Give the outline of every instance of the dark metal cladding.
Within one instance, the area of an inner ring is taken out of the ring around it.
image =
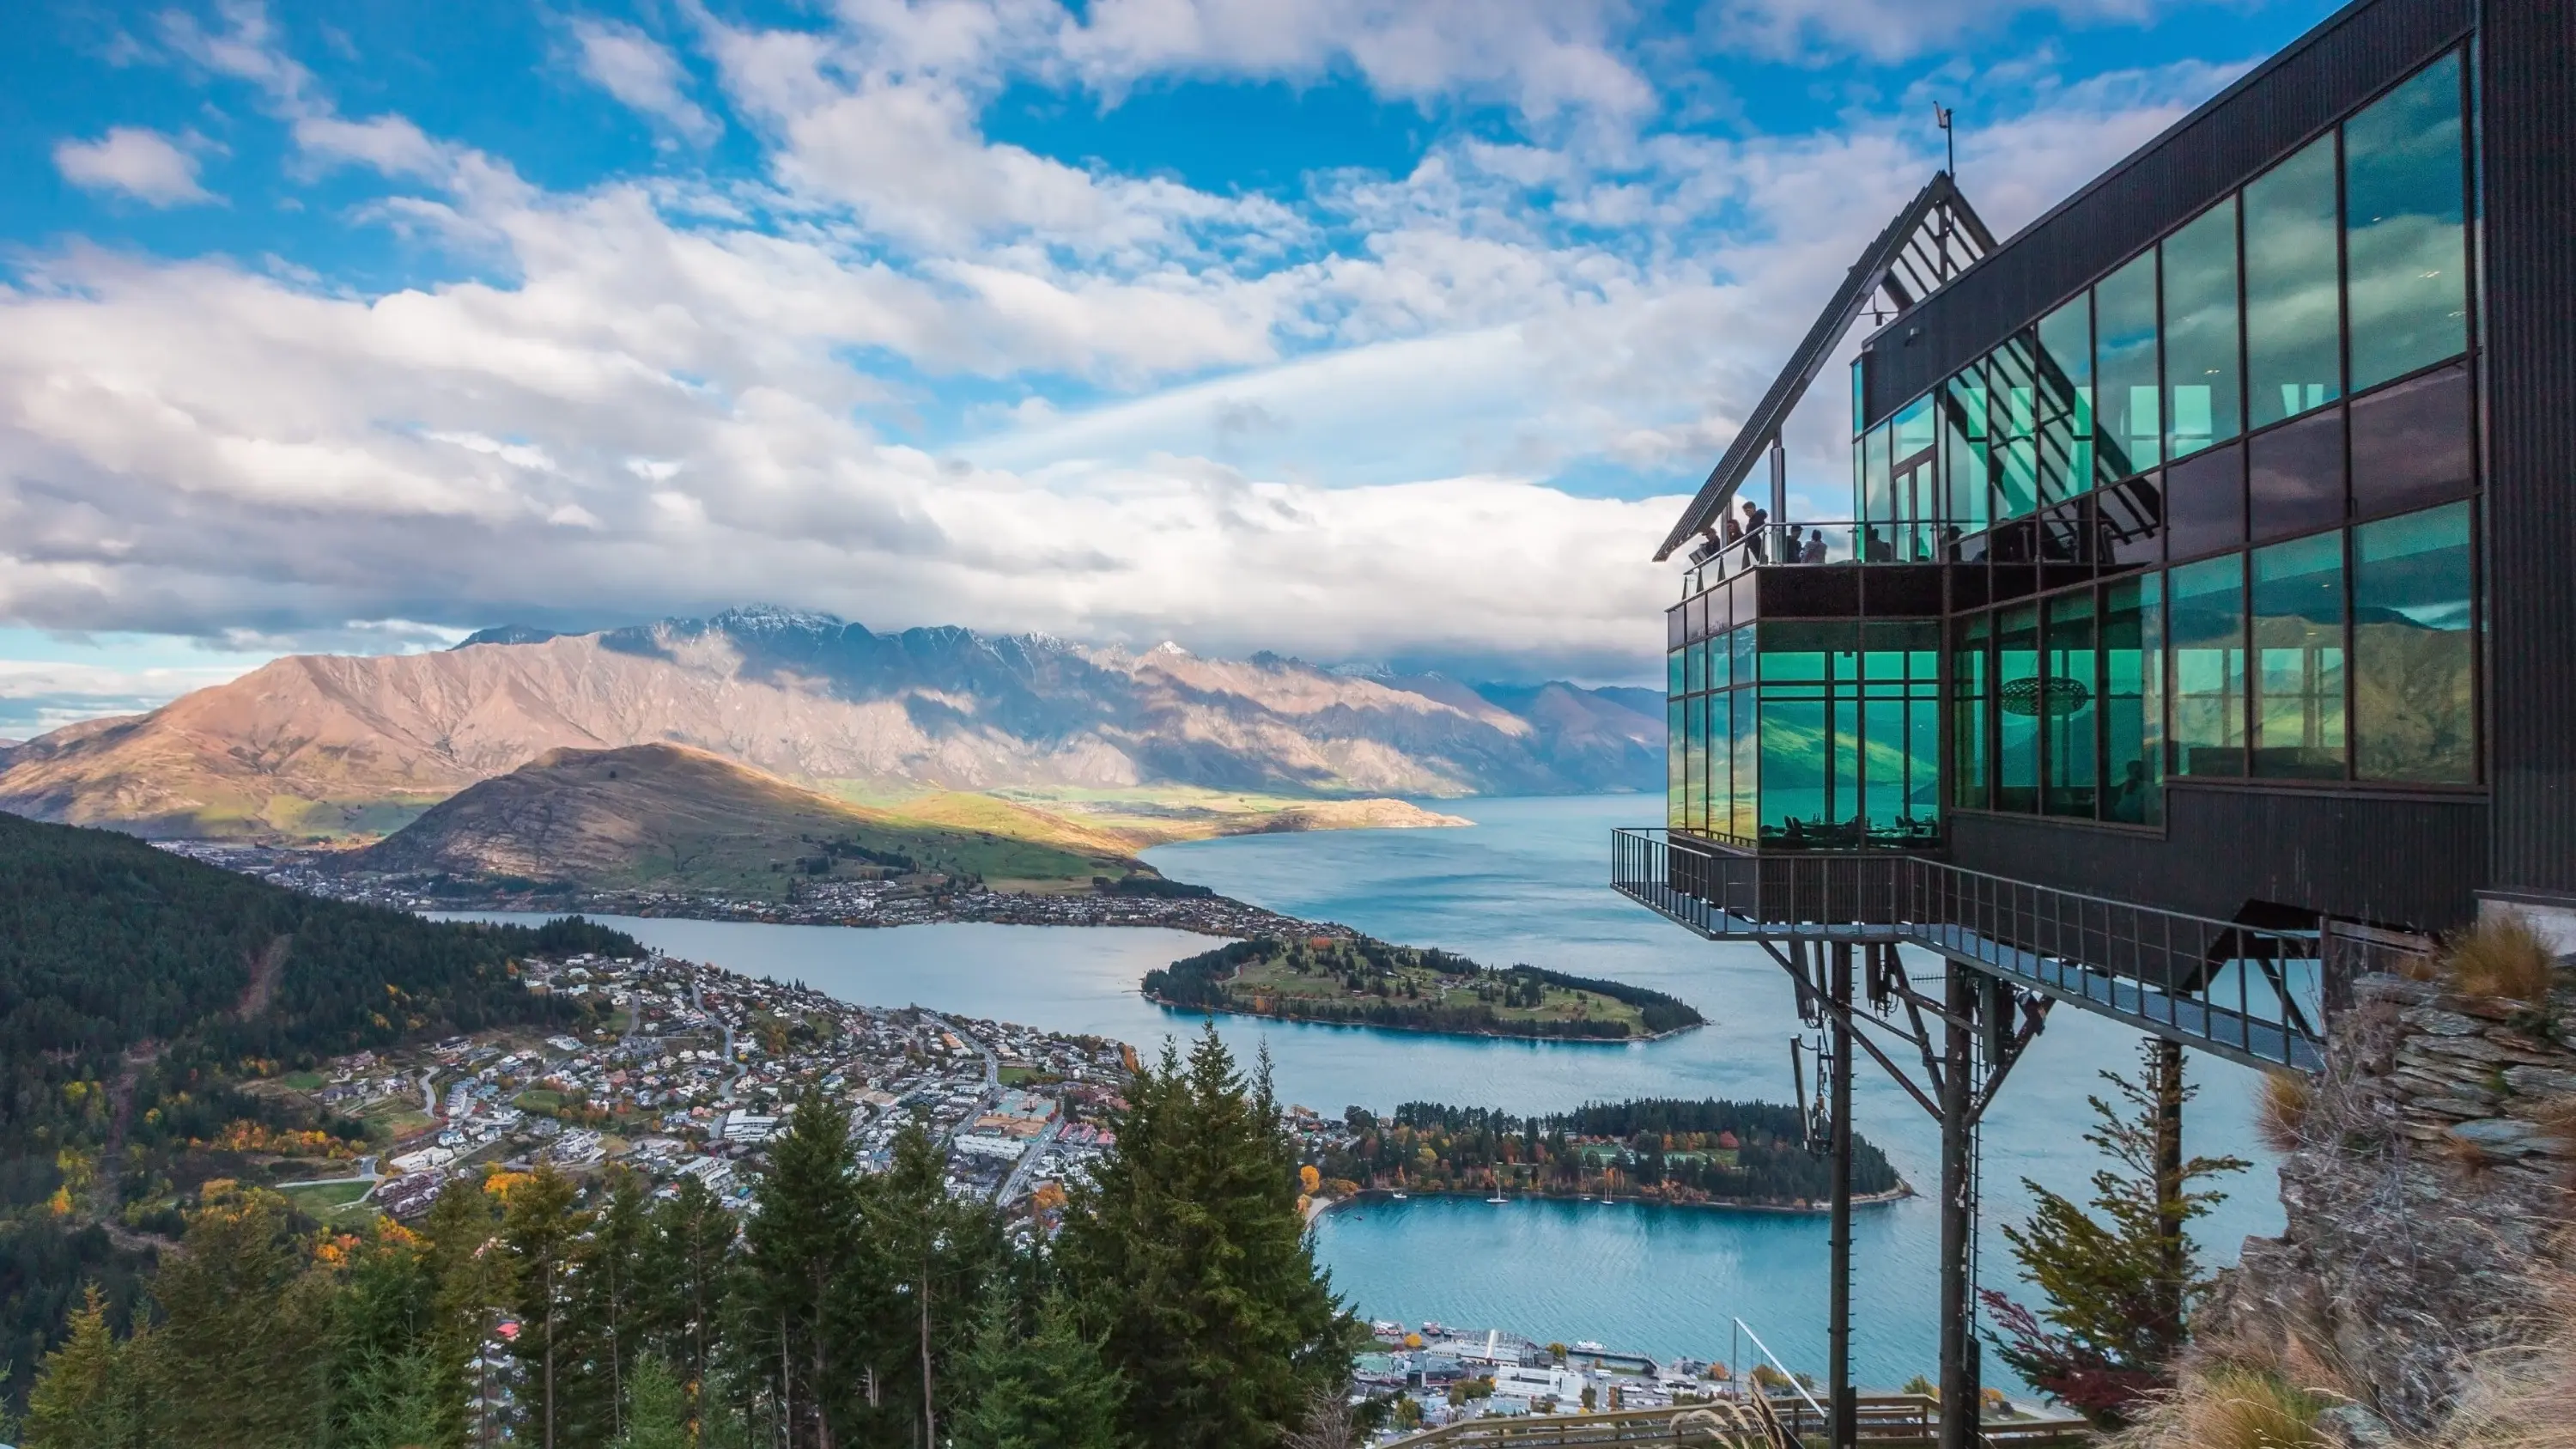
[[[2072,825],[2039,817],[1952,811],[1945,818],[1954,863],[1966,869],[2227,920],[2255,902],[2424,931],[2453,929],[2475,916],[2477,892],[2487,879],[2488,804],[2478,797],[2359,797],[2336,793],[2175,787],[2167,792],[2168,825],[2163,833]]]
[[[1875,336],[1865,374],[1867,421],[1875,422],[1969,362],[2151,241],[2237,186],[2470,30],[2479,0],[2358,0],[2007,242]],[[2534,11],[2515,23],[2535,30],[2562,23],[2564,6],[2535,0],[2489,0],[2495,11]],[[2565,50],[2543,46],[2524,54],[2520,63],[2536,71],[2568,64]]]
[[[2542,0],[2487,0],[2482,37],[2487,383],[2491,775],[2495,786],[2494,887],[2501,892],[2576,900],[2576,462],[2576,276],[2571,276],[2571,237],[2576,237],[2576,127],[2576,7]]]

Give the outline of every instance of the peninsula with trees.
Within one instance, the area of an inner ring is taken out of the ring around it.
[[[1173,1008],[1445,1034],[1616,1042],[1656,1038],[1705,1024],[1698,1010],[1670,995],[1622,983],[1571,976],[1523,964],[1498,969],[1447,951],[1395,945],[1361,935],[1265,936],[1229,944],[1146,974],[1142,989],[1150,999]]]

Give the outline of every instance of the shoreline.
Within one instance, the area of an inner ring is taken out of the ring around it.
[[[1387,1031],[1473,1040],[1492,1040],[1607,1047],[1629,1047],[1662,1041],[1707,1026],[1706,1021],[1665,1031],[1616,1038],[1455,1029],[1299,1016],[1275,1012],[1260,1012],[1235,1007],[1177,1003],[1148,991],[1140,993],[1148,1000],[1168,1011],[1211,1015],[1222,1014],[1308,1025]]]
[[[1515,1204],[1527,1201],[1579,1204],[1604,1202],[1617,1205],[1737,1213],[1767,1213],[1797,1216],[1825,1215],[1831,1212],[1829,1203],[1806,1207],[1728,1200],[1697,1202],[1673,1202],[1633,1196],[1585,1198],[1558,1193],[1532,1192],[1510,1199]],[[1392,1202],[1395,1189],[1371,1187],[1348,1197],[1317,1200],[1309,1214],[1310,1225],[1327,1215],[1355,1205]],[[1853,1195],[1854,1208],[1888,1206],[1920,1195],[1910,1184],[1901,1180],[1896,1188],[1882,1193]],[[1407,1200],[1452,1199],[1478,1201],[1474,1189],[1409,1191]]]

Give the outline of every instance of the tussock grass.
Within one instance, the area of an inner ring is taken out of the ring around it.
[[[2526,918],[2516,913],[2506,912],[2482,919],[2473,927],[2445,940],[2441,955],[2443,971],[2451,986],[2465,994],[2540,1004],[2545,1003],[2555,975],[2556,961],[2544,940]]]
[[[2480,1360],[2458,1416],[2443,1435],[2447,1444],[2478,1449],[2576,1449],[2576,1275],[2553,1274],[2548,1304],[2528,1345]]]
[[[2268,1072],[2258,1090],[2255,1125],[2259,1138],[2276,1152],[2287,1153],[2299,1148],[2305,1142],[2307,1122],[2316,1100],[2316,1085],[2304,1074],[2286,1071]]]
[[[2316,1422],[2326,1406],[2324,1399],[2277,1373],[2233,1364],[2214,1364],[2187,1374],[2177,1388],[2145,1409],[2131,1426],[2109,1442],[2117,1449],[2326,1449],[2330,1443]]]

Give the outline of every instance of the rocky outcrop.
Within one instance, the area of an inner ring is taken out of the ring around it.
[[[2365,975],[2331,1031],[2328,1072],[2280,1125],[2297,1138],[2279,1170],[2287,1227],[2280,1239],[2252,1239],[2193,1327],[2204,1352],[2274,1362],[2295,1382],[2327,1388],[2354,1401],[2331,1417],[2344,1442],[2359,1444],[2437,1435],[2482,1356],[2524,1341],[2545,1316],[2548,1270],[2567,1261],[2571,1177],[2576,1161],[2576,992],[2562,987],[2545,1007],[2457,994],[2429,981]]]

